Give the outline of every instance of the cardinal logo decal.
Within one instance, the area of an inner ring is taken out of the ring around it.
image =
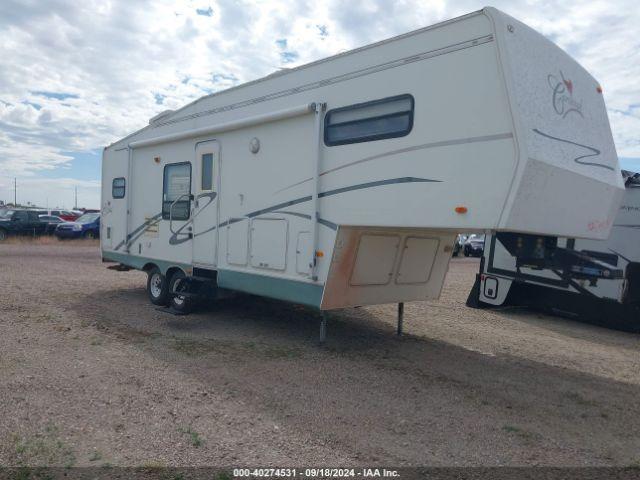
[[[565,77],[561,70],[558,76],[550,73],[547,78],[549,86],[552,91],[552,104],[556,113],[564,118],[570,113],[574,113],[583,118],[582,107],[582,103],[573,97],[574,85],[572,80]]]

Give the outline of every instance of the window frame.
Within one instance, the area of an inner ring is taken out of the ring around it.
[[[324,133],[323,131],[324,142],[326,146],[335,146],[374,141],[393,138],[398,138],[406,136],[410,134],[413,128],[415,111],[415,98],[410,94],[403,94],[393,96],[332,109],[327,112],[324,119]],[[399,132],[393,132],[371,135],[364,137],[334,141],[330,141],[328,137],[329,128],[341,125],[355,124],[365,121],[377,120],[395,117],[409,113],[409,123],[406,130]],[[329,124],[332,114],[386,103],[405,99],[409,99],[411,105],[409,110],[344,122]]]
[[[183,165],[189,165],[189,195],[188,200],[185,201],[188,202],[187,214],[186,217],[174,218],[171,220],[180,221],[188,221],[191,217],[191,209],[193,174],[192,162],[185,161],[187,162],[178,162],[165,164],[163,168],[163,178],[161,196],[161,215],[163,220],[170,220],[170,209],[165,213],[164,206],[165,202],[164,198],[165,192],[166,173],[167,167],[171,167]]]
[[[112,198],[115,199],[121,199],[125,198],[126,194],[126,178],[124,177],[117,177],[112,180]],[[117,196],[113,193],[115,188],[122,188],[123,192],[121,196]],[[124,183],[122,187],[116,187],[115,184],[116,180],[123,180]]]

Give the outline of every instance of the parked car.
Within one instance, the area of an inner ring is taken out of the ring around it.
[[[482,256],[484,251],[485,235],[483,234],[471,234],[465,242],[464,247],[464,255],[468,257],[469,256]]]
[[[58,225],[65,222],[62,218],[52,215],[39,215],[40,221],[46,224],[46,228],[44,233],[49,234],[54,234],[55,230]]]
[[[96,213],[88,213],[83,215],[73,222],[66,222],[58,225],[55,230],[55,234],[59,239],[74,238],[89,238],[87,239],[99,238],[100,218],[100,214]]]
[[[453,257],[457,257],[462,249],[467,238],[467,235],[461,234],[459,234],[456,238],[453,249]]]
[[[41,215],[56,216],[67,222],[73,222],[81,216],[81,213],[77,213],[72,211],[66,210],[55,209],[53,210],[39,210],[37,214]]]
[[[18,209],[8,209],[0,213],[0,241],[5,240],[8,236],[17,235],[24,235],[37,236],[45,233],[47,225],[40,221],[37,211]]]

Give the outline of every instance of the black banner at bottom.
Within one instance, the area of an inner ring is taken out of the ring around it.
[[[640,480],[640,467],[471,467],[308,467],[164,467],[75,467],[71,468],[31,467],[0,468],[0,480],[104,480],[117,479],[130,480],[222,480],[265,479],[269,480],[294,479],[384,479],[407,480],[419,479],[434,480],[478,480],[482,479],[499,480],[539,480],[605,480],[609,479],[624,480]]]

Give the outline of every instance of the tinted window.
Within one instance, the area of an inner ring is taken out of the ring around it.
[[[75,222],[83,224],[86,224],[91,223],[95,221],[99,218],[99,214],[97,213],[89,213],[83,215],[77,219],[76,218]]]
[[[112,186],[112,197],[115,199],[124,198],[125,194],[125,187],[126,183],[125,178],[120,177],[113,179]]]
[[[187,220],[190,215],[190,206],[191,204],[189,196],[191,191],[191,167],[190,163],[178,163],[166,165],[164,169],[163,184],[162,219],[170,219],[170,213],[173,220]]]
[[[202,171],[201,188],[203,190],[213,190],[213,154],[207,153],[208,154],[203,154],[201,158],[202,164],[201,173]]]
[[[38,213],[35,211],[29,211],[28,214],[28,218],[30,222],[38,222],[39,220]]]
[[[26,211],[16,211],[13,217],[14,221],[16,218],[17,220],[25,222],[28,221],[28,215]]]
[[[340,108],[329,111],[325,118],[325,144],[329,146],[347,144],[406,136],[411,130],[413,125],[414,101],[412,95],[399,96]]]

